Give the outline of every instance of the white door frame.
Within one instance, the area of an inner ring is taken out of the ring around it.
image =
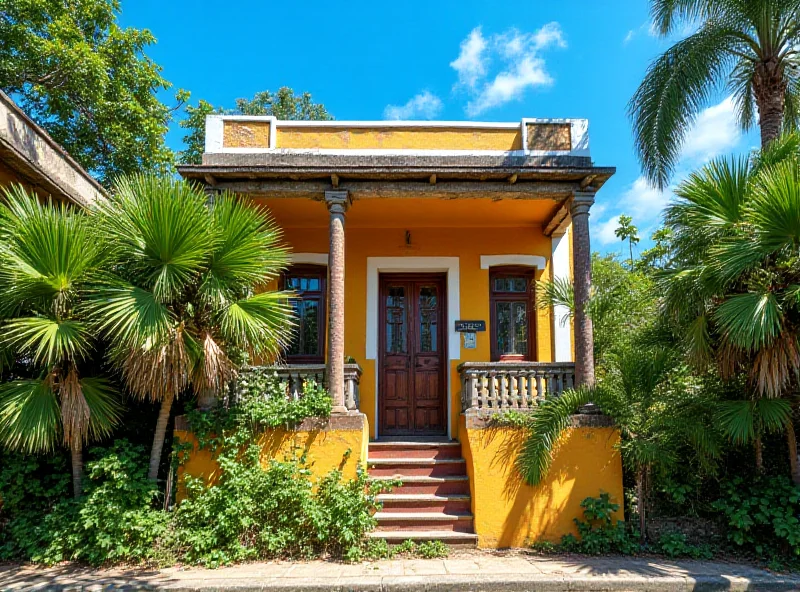
[[[379,309],[379,273],[445,272],[447,276],[447,321],[446,334],[448,339],[446,376],[447,418],[447,436],[452,439],[451,419],[452,415],[451,362],[460,359],[460,336],[455,330],[455,322],[460,317],[460,298],[459,257],[367,257],[366,340],[366,359],[375,360],[375,416],[373,438],[379,438],[379,423],[378,380],[379,376],[378,359]]]

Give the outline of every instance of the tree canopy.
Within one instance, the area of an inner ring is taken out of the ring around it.
[[[148,171],[164,171],[173,163],[174,155],[165,142],[165,134],[173,112],[157,97],[158,93],[172,87],[161,75],[161,68],[144,53],[156,40],[150,31],[119,27],[117,21],[120,5],[119,0],[25,0],[2,3],[0,14],[0,88],[19,102],[23,109],[83,166],[107,186],[117,175]],[[178,106],[189,97],[187,92],[178,91]]]

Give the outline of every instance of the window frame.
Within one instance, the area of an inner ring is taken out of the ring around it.
[[[490,335],[491,342],[490,349],[492,362],[515,361],[535,361],[536,356],[535,337],[536,333],[535,296],[535,268],[519,266],[499,266],[490,268],[489,279]],[[525,354],[501,354],[498,349],[497,331],[498,327],[496,308],[497,302],[518,302],[525,301],[527,306],[526,316],[527,328],[527,350]],[[495,292],[494,285],[496,279],[508,277],[524,277],[526,281],[526,292]]]
[[[317,364],[325,362],[326,351],[327,317],[326,313],[327,297],[327,277],[328,271],[327,266],[310,264],[293,264],[280,275],[280,289],[287,290],[287,278],[294,276],[320,279],[320,291],[307,291],[300,293],[295,298],[290,298],[290,302],[297,299],[302,300],[312,300],[318,302],[318,315],[317,330],[320,355],[288,354],[288,347],[284,351],[283,356],[287,363],[300,364]],[[302,328],[298,323],[297,330],[302,332]],[[311,297],[303,298],[307,294]]]

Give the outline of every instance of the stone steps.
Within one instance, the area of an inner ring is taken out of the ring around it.
[[[371,536],[385,540],[390,544],[398,544],[407,540],[421,541],[440,540],[452,546],[476,546],[478,538],[475,534],[466,464],[461,455],[461,447],[459,442],[424,442],[399,441],[370,443],[368,458],[369,475],[372,480],[399,480],[403,484],[377,497],[382,504],[382,510],[376,513],[377,527]]]

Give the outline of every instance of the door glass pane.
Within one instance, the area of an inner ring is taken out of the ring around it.
[[[497,349],[500,354],[512,353],[512,330],[511,303],[507,302],[496,302],[496,309],[497,331]]]
[[[425,353],[436,352],[438,347],[437,340],[438,305],[437,290],[435,286],[426,286],[420,288],[419,296],[420,334],[420,352]]]
[[[514,333],[514,348],[513,353],[523,355],[528,354],[528,346],[527,342],[528,338],[527,307],[526,302],[512,302]]]
[[[407,352],[407,329],[406,306],[406,298],[405,287],[401,286],[389,287],[386,299],[386,352],[392,354],[399,354]]]

